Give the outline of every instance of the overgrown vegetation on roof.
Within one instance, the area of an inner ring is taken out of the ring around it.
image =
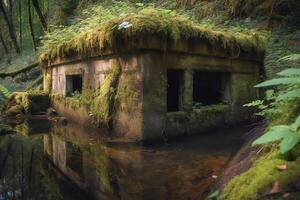
[[[93,53],[101,53],[107,49],[116,49],[125,48],[121,44],[131,39],[138,38],[146,34],[154,34],[166,40],[170,39],[175,42],[181,39],[185,40],[194,39],[206,40],[212,45],[218,45],[229,50],[238,47],[245,51],[254,50],[258,52],[263,52],[266,44],[266,33],[255,30],[245,31],[227,28],[220,29],[208,24],[200,24],[193,21],[188,17],[167,9],[151,7],[144,7],[140,5],[133,6],[129,4],[119,2],[109,8],[105,8],[101,5],[91,7],[84,11],[79,19],[74,19],[73,24],[67,27],[61,27],[46,35],[42,41],[43,45],[40,49],[40,61],[52,60],[58,57],[64,57],[71,54],[84,55],[89,55]]]

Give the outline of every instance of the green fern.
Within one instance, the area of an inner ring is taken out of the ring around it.
[[[253,106],[257,107],[261,110],[258,114],[262,115],[267,116],[273,115],[278,116],[278,114],[284,114],[283,105],[289,105],[289,107],[292,111],[292,105],[299,104],[296,98],[300,98],[300,68],[290,68],[277,73],[280,78],[277,78],[265,81],[255,86],[256,87],[261,87],[280,86],[278,92],[272,91],[271,98],[269,94],[267,100],[268,103],[264,105],[265,101],[255,101],[251,103],[244,105],[247,106]],[[292,124],[284,124],[272,126],[269,131],[262,136],[255,140],[252,145],[258,145],[267,143],[272,142],[279,141],[280,152],[285,153],[289,151],[294,148],[296,144],[300,143],[300,133],[299,129],[300,125],[300,114]],[[291,54],[293,55],[286,56],[278,60],[283,60],[292,62],[300,59],[300,54]]]
[[[9,98],[11,94],[11,92],[4,86],[0,84],[0,94],[6,98]]]
[[[300,133],[298,130],[300,123],[300,116],[298,116],[298,117],[294,123],[290,125],[281,125],[273,126],[269,131],[259,138],[253,142],[252,146],[253,145],[265,144],[271,142],[280,141],[280,152],[283,154],[289,151],[294,148],[297,143],[299,143],[300,139]]]
[[[278,61],[296,61],[300,60],[300,54],[290,54],[292,55],[285,56],[279,59]]]

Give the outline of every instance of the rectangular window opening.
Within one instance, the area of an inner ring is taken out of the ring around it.
[[[223,103],[228,103],[230,100],[230,74],[225,72],[226,73],[220,72],[212,72],[194,71],[193,76],[193,98],[194,106],[202,106]]]
[[[182,102],[182,91],[183,85],[182,87],[183,81],[183,70],[168,70],[167,73],[167,112],[175,112],[180,110]]]
[[[81,95],[82,91],[82,75],[67,75],[66,78],[66,96],[71,97],[78,96],[76,95]]]

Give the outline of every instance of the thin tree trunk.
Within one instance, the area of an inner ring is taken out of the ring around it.
[[[23,33],[22,28],[22,1],[20,0],[18,1],[19,5],[19,37],[20,51],[22,51],[22,33],[23,35],[22,31]]]
[[[8,53],[8,49],[6,45],[2,35],[0,31],[0,41],[4,49],[4,51],[7,55]]]
[[[32,3],[39,18],[39,20],[42,26],[44,31],[46,32],[50,31],[48,29],[48,26],[43,14],[42,13],[38,0],[32,0]]]
[[[4,4],[2,0],[0,0],[0,11],[2,12],[4,19],[5,23],[6,22],[9,32],[9,34],[11,38],[17,53],[20,53],[20,49],[17,41],[15,31],[13,25],[12,23],[11,25],[9,18],[5,9],[5,8]]]
[[[12,0],[8,0],[7,8],[8,12],[7,14],[9,19],[10,23],[13,24],[13,5]]]
[[[27,0],[28,12],[28,24],[29,22],[30,31],[32,42],[33,47],[36,52],[36,44],[35,40],[34,31],[32,23],[32,19],[31,8],[31,0]]]

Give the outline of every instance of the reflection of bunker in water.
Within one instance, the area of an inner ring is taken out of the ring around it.
[[[107,141],[103,144],[103,138],[93,136],[89,136],[90,131],[83,130],[73,124],[70,124],[64,127],[60,126],[55,126],[50,134],[44,135],[44,150],[58,169],[66,176],[87,192],[97,199],[148,199],[179,199],[182,197],[193,199],[207,195],[207,191],[214,181],[211,177],[213,175],[219,175],[223,167],[229,159],[233,150],[240,146],[235,142],[231,136],[224,137],[222,145],[205,138],[198,139],[199,143],[194,143],[197,139],[191,140],[185,144],[179,143],[175,146],[169,145],[165,147],[158,146],[154,148],[149,148],[131,144],[114,143],[116,141]],[[221,132],[222,135],[227,132]]]
[[[52,103],[59,113],[85,125],[92,125],[105,123],[118,133],[134,140],[152,140],[167,137],[197,133],[221,126],[249,121],[251,114],[248,109],[242,107],[242,105],[258,98],[258,92],[253,87],[258,81],[263,72],[262,66],[263,54],[252,49],[235,49],[239,53],[230,52],[219,44],[214,46],[203,40],[179,41],[175,43],[169,42],[166,47],[157,36],[144,36],[137,40],[135,45],[131,45],[129,50],[117,53],[112,50],[96,55],[87,55],[83,58],[78,55],[74,55],[63,58],[58,58],[44,66],[45,88],[52,93]]]

